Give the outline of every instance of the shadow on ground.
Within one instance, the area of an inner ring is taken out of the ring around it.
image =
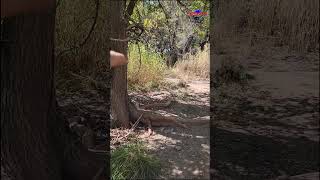
[[[212,163],[212,167],[219,170],[215,177],[224,177],[223,179],[229,179],[227,177],[234,179],[268,179],[283,175],[283,172],[288,175],[293,175],[306,173],[316,171],[318,170],[319,161],[319,157],[318,153],[319,149],[319,145],[317,142],[311,141],[305,138],[291,138],[285,137],[283,142],[280,136],[277,140],[267,137],[254,135],[254,136],[236,132],[232,132],[218,128],[214,128],[211,133],[213,141]]]
[[[319,138],[318,134],[319,126],[319,98],[315,97],[310,97],[280,98],[276,99],[269,96],[264,97],[259,95],[254,97],[252,92],[249,96],[245,96],[241,98],[236,98],[228,97],[228,103],[224,105],[219,104],[213,109],[216,128],[211,129],[211,149],[212,163],[210,167],[214,169],[211,176],[217,179],[273,179],[279,176],[286,175],[290,176],[318,171],[319,165]]]
[[[167,127],[167,128],[155,128],[156,135],[152,136],[149,142],[149,144],[151,140],[151,145],[153,148],[151,152],[161,158],[162,163],[163,167],[162,176],[164,178],[173,178],[178,179],[182,178],[199,179],[209,179],[209,156],[210,152],[209,145],[209,125],[206,126],[201,126],[193,127],[189,130],[178,128]]]

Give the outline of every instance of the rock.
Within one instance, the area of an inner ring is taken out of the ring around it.
[[[173,128],[169,128],[167,129],[166,129],[162,132],[167,133],[172,133],[173,132]]]
[[[192,174],[197,176],[198,175],[202,172],[198,169],[197,169],[193,171]]]
[[[188,86],[186,82],[182,80],[180,80],[177,85],[179,87],[183,87],[184,88]]]
[[[75,123],[80,123],[82,119],[80,119],[84,117],[79,116],[75,116],[70,118],[69,117],[68,121],[70,124]]]
[[[71,130],[75,132],[76,132],[77,135],[81,137],[87,130],[88,128],[85,126],[81,124],[75,124],[75,125],[71,127]]]
[[[175,146],[175,148],[178,152],[179,151],[183,148],[180,146]]]
[[[70,122],[69,124],[69,128],[73,130],[76,125],[78,125],[78,122]]]
[[[90,129],[88,129],[84,134],[82,137],[82,143],[85,147],[89,148],[93,148],[95,144],[94,140],[95,140],[94,132]]]

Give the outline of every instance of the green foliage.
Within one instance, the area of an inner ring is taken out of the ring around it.
[[[113,151],[111,155],[111,171],[113,180],[128,179],[152,179],[157,178],[160,172],[160,161],[156,158],[152,156],[147,154],[146,148],[141,142],[137,142],[120,147]]]
[[[140,39],[143,43],[148,43],[148,47],[153,49],[160,53],[166,50],[176,48],[183,49],[188,37],[192,35],[194,36],[194,43],[191,47],[192,49],[197,47],[199,42],[204,40],[207,31],[209,27],[209,16],[200,17],[202,20],[198,22],[194,21],[193,18],[187,17],[187,9],[192,10],[200,9],[205,12],[209,12],[209,1],[201,0],[196,1],[184,1],[182,2],[187,8],[180,7],[181,5],[174,1],[138,1],[131,17],[135,22],[138,22],[144,26],[144,32]],[[165,53],[164,56],[168,56]]]
[[[144,90],[149,89],[158,88],[162,82],[164,75],[164,71],[166,67],[163,60],[160,55],[147,49],[143,44],[139,43],[140,49],[140,53],[139,50],[138,45],[130,43],[129,45],[129,49],[128,53],[129,57],[128,72],[128,85],[130,89],[137,89]],[[140,62],[140,54],[141,52],[141,65]],[[139,69],[140,66],[140,71]]]

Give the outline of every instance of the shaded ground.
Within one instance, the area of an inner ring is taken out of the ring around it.
[[[68,124],[71,130],[79,137],[79,141],[91,148],[105,150],[107,145],[106,140],[107,140],[109,131],[106,127],[107,118],[109,115],[107,109],[108,106],[100,95],[97,91],[89,90],[91,91],[81,91],[74,93],[66,94],[57,92],[57,99],[59,106],[59,110],[62,116],[68,120]]]
[[[249,86],[244,88],[238,87],[226,87],[216,90],[217,92],[212,94],[215,101],[213,109],[214,124],[218,127],[211,131],[214,138],[213,145],[213,166],[212,175],[217,179],[275,179],[276,177],[286,175],[291,176],[311,172],[318,171],[319,165],[319,72],[319,54],[307,54],[301,55],[286,51],[280,48],[270,48],[256,47],[244,57],[240,51],[235,50],[237,47],[227,47],[233,52],[226,52],[224,53],[241,59],[241,63],[247,67],[250,73],[255,77],[254,81],[250,82]]]
[[[190,126],[190,130],[173,127],[165,127],[155,128],[155,134],[148,138],[143,138],[151,152],[161,160],[163,168],[161,178],[184,179],[209,179],[209,156],[210,152],[209,145],[209,124],[205,124],[200,126]],[[164,99],[173,98],[174,102],[168,107],[159,109],[153,109],[162,113],[176,115],[182,118],[202,118],[209,119],[209,81],[190,81],[186,83],[180,83],[178,79],[168,78],[167,81],[177,85],[181,84],[180,87],[166,91],[157,92],[153,92],[146,94],[140,94],[135,93],[130,95],[141,104],[164,101]]]

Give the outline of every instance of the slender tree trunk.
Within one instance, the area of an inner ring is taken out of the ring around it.
[[[26,180],[59,180],[64,179],[87,180],[92,178],[101,166],[93,154],[82,148],[69,131],[65,120],[57,117],[56,108],[55,90],[54,81],[54,35],[55,13],[47,13],[49,14],[29,15],[25,15],[4,20],[1,28],[3,29],[2,38],[10,41],[14,43],[6,43],[6,47],[1,47],[1,160],[1,175],[6,174],[12,178],[9,179]]]
[[[114,121],[113,123],[116,125],[127,128],[129,127],[129,108],[128,103],[127,80],[127,65],[126,65],[113,69],[112,78],[111,102],[111,110]],[[117,39],[126,39],[126,21],[123,17],[123,13],[125,5],[125,0],[120,0],[118,1],[111,1],[111,6],[110,10],[113,17],[110,21],[111,30],[110,37]],[[122,53],[126,55],[127,53],[128,42],[112,41],[111,46],[112,50]]]

